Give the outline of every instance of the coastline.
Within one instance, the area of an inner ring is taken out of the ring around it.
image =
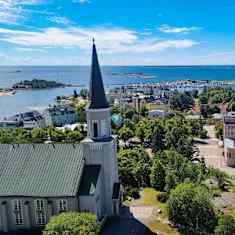
[[[15,95],[13,94],[16,92],[13,91],[0,91],[0,97],[7,96]]]

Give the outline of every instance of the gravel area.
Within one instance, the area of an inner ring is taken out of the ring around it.
[[[199,151],[200,157],[204,157],[205,159],[205,161],[208,166],[212,166],[215,168],[217,168],[225,172],[230,175],[235,176],[235,168],[226,166],[226,162],[225,159],[223,155],[223,147],[219,147],[218,145],[218,141],[220,141],[215,137],[215,133],[214,126],[206,126],[204,127],[208,132],[208,136],[209,138],[205,140],[203,140],[204,144],[197,144],[197,146],[199,149]]]

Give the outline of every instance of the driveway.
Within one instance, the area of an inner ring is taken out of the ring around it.
[[[197,144],[199,151],[200,157],[204,157],[206,162],[207,166],[213,166],[213,167],[225,172],[230,175],[234,175],[235,177],[235,168],[226,166],[226,162],[225,159],[223,155],[223,147],[219,147],[218,144],[219,140],[215,137],[215,133],[214,126],[206,126],[204,127],[208,132],[208,136],[209,138],[205,141],[204,145],[203,143]]]

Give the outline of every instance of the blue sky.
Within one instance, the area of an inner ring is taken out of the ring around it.
[[[101,63],[105,65],[178,65],[211,64],[235,64],[235,0],[143,0],[25,0],[0,0],[0,65],[82,65],[90,63],[91,39],[95,37]]]

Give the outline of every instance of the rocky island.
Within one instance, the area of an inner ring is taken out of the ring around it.
[[[29,89],[43,89],[58,88],[62,88],[70,85],[65,84],[61,83],[59,83],[55,81],[42,80],[36,79],[32,79],[34,80],[27,80],[21,81],[17,83],[12,86],[12,89],[16,90]]]

